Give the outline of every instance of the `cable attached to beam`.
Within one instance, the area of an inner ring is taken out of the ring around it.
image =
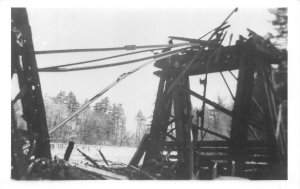
[[[103,58],[94,59],[85,61],[83,61],[72,63],[60,65],[47,67],[41,68],[39,69],[41,70],[45,70],[56,69],[62,67],[78,65],[90,63],[95,62],[111,59],[120,57],[130,55],[142,53],[152,51],[161,50],[166,48],[156,48],[154,49],[150,49],[134,52],[122,54],[111,56]]]
[[[123,47],[102,48],[98,48],[80,49],[72,49],[54,50],[36,51],[35,52],[36,55],[49,54],[68,53],[88,52],[93,52],[108,51],[127,50],[132,50],[150,48],[171,48],[180,47],[188,45],[200,45],[198,44],[184,43],[180,43],[178,44],[171,44],[153,45],[138,46],[134,45],[127,45]]]
[[[181,53],[182,49],[177,49],[179,50],[170,51],[163,53],[162,53],[155,55],[142,58],[125,61],[114,63],[101,65],[91,66],[82,67],[72,68],[62,68],[58,67],[52,68],[43,68],[39,69],[39,72],[60,72],[77,71],[86,70],[103,68],[107,67],[111,67],[124,65],[137,62],[143,61],[154,58],[154,59],[158,58],[163,57],[166,55],[172,54],[175,52],[179,53],[180,51]],[[187,47],[185,49],[189,48],[191,47]]]
[[[86,108],[93,102],[98,98],[117,84],[123,80],[130,75],[136,72],[146,66],[158,60],[166,58],[172,56],[188,49],[189,47],[185,48],[184,48],[172,51],[166,53],[162,53],[163,55],[158,58],[155,59],[147,62],[135,68],[130,71],[119,76],[116,81],[113,82],[97,94],[89,100],[76,111],[73,113],[67,118],[59,124],[50,130],[49,133],[50,134],[52,133],[61,127],[69,121]]]

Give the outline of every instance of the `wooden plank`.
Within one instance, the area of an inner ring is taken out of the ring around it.
[[[154,177],[145,171],[144,171],[133,166],[129,165],[128,167],[134,170],[147,177],[148,179],[152,180],[156,180],[158,179]]]
[[[247,148],[242,151],[246,154],[270,154],[271,149],[265,148]],[[203,152],[229,152],[229,147],[201,147],[196,149],[198,150],[196,151]]]
[[[264,169],[268,166],[270,166],[267,162],[263,162],[259,163],[255,162],[250,163],[250,161],[246,161],[245,164],[245,169]],[[231,165],[228,162],[230,161],[226,160],[211,160],[214,162],[219,163],[217,164],[221,167],[225,167],[230,168]]]
[[[113,173],[113,172],[106,171],[101,169],[95,168],[89,166],[85,166],[76,164],[77,165],[73,164],[72,165],[84,171],[90,172],[90,173],[101,176],[106,179],[113,180],[129,180],[129,178],[125,176]]]
[[[206,154],[202,154],[198,157],[203,158],[213,160],[230,160],[233,158],[228,154],[217,155],[213,154],[208,155]],[[243,156],[244,161],[248,161],[261,162],[267,162],[271,160],[271,157],[269,156],[256,156],[247,155]]]
[[[229,147],[229,143],[226,141],[222,140],[216,141],[211,141],[205,140],[203,141],[199,141],[195,142],[194,146],[198,148],[205,147],[220,147],[218,148],[225,147]],[[265,141],[248,141],[246,145],[247,148],[265,148],[265,149],[270,147],[270,145]],[[177,144],[176,142],[172,141],[166,141],[163,143],[167,146],[176,146]]]
[[[203,40],[201,40],[190,38],[183,37],[169,36],[170,39],[178,40],[190,42],[188,43],[199,43],[201,45],[206,45],[207,43],[207,41]]]
[[[104,155],[99,148],[98,151],[103,160],[108,167],[109,165],[109,164]]]
[[[95,160],[90,157],[86,154],[81,151],[82,150],[77,149],[84,157],[98,168],[100,168],[100,167],[96,162]]]

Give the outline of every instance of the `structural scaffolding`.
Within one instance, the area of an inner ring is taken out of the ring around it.
[[[223,45],[229,26],[226,22],[236,9],[216,28],[199,39],[172,36],[168,45],[141,46],[137,48],[155,48],[161,52],[150,57],[113,64],[83,67],[79,68],[68,68],[68,66],[83,64],[136,53],[131,53],[93,60],[38,69],[34,54],[75,52],[101,49],[88,49],[59,50],[40,52],[35,52],[33,47],[31,31],[26,10],[22,8],[12,8],[12,60],[12,75],[17,72],[20,88],[20,92],[12,102],[12,177],[16,179],[29,179],[33,167],[44,158],[50,164],[51,160],[61,167],[71,167],[67,162],[71,154],[73,147],[69,148],[65,160],[52,160],[50,148],[49,132],[47,126],[45,110],[38,71],[54,72],[87,70],[122,65],[149,59],[154,59],[156,67],[160,70],[153,73],[160,78],[150,132],[143,137],[126,170],[141,174],[138,178],[147,179],[213,179],[219,176],[234,176],[252,179],[287,179],[287,125],[282,121],[283,103],[278,100],[272,84],[272,73],[271,66],[286,61],[286,56],[269,42],[249,29],[249,38],[241,37],[231,46],[232,34],[228,46]],[[206,89],[209,84],[208,77],[210,73],[220,73],[234,101],[233,111],[229,110],[210,100],[206,96]],[[205,106],[211,106],[215,109],[231,117],[230,136],[225,136],[205,126]],[[149,61],[122,75],[110,85],[92,98],[77,111],[57,126],[53,132],[60,127],[111,88],[127,77],[150,63]],[[96,170],[93,176],[89,175],[92,168],[86,169],[79,166],[72,166],[81,170],[79,176],[74,176],[68,179],[92,179],[96,177],[102,179],[113,178],[124,179],[124,176],[115,176],[101,170]],[[27,131],[21,132],[18,128],[14,117],[13,104],[21,98],[23,110],[23,117],[27,124]],[[204,75],[204,79],[198,82],[205,88],[203,94],[199,94],[190,89],[189,76]],[[237,90],[234,96],[222,72],[229,72],[237,81]],[[196,115],[192,114],[191,96],[202,101],[202,110],[198,111]],[[205,139],[207,134],[213,135],[221,139],[210,141]],[[85,154],[86,158],[93,162],[96,168],[100,168],[94,160]],[[136,50],[137,46],[124,46],[128,50]],[[28,138],[29,144],[23,144],[23,137]],[[185,41],[180,44],[173,44],[173,40]],[[238,78],[233,74],[231,70],[238,70]],[[202,39],[210,34],[207,40]],[[196,117],[196,123],[191,120]],[[181,49],[172,50],[181,47]]]

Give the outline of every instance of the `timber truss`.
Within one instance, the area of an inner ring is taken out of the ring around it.
[[[169,37],[172,39],[193,42],[200,42],[201,46],[171,57],[156,62],[155,66],[162,70],[153,73],[160,78],[150,133],[143,138],[138,150],[130,163],[131,165],[138,166],[144,153],[142,168],[168,179],[209,179],[218,175],[227,176],[236,176],[254,179],[286,179],[287,154],[286,143],[286,127],[278,121],[278,110],[279,104],[272,83],[271,64],[280,64],[283,58],[275,47],[267,41],[249,29],[249,38],[240,37],[234,45],[225,46],[221,45],[226,33],[226,26],[222,25],[216,29],[208,41],[178,37]],[[220,73],[235,103],[232,111],[225,108],[206,98],[206,90],[208,83],[206,76],[211,73]],[[204,127],[204,109],[206,104],[232,117],[230,136],[226,136]],[[203,95],[190,90],[189,76],[205,75],[205,79],[198,83],[204,87]],[[191,95],[202,101],[202,110],[197,113],[198,123],[192,122],[191,100]],[[222,72],[229,71],[237,81],[236,95],[234,96]],[[217,136],[221,140],[213,141],[205,140],[205,133]],[[231,70],[238,70],[238,78],[233,74]]]
[[[27,130],[18,130],[12,107],[12,177],[18,179],[28,179],[32,170],[39,162],[50,171],[53,164],[51,159],[49,134],[62,126],[107,91],[127,77],[152,62],[145,63],[130,71],[121,75],[118,79],[96,95],[69,117],[53,129],[48,131],[44,104],[38,72],[59,72],[95,69],[122,65],[154,58],[155,66],[161,70],[153,73],[160,78],[150,132],[144,136],[128,167],[140,173],[149,179],[211,179],[220,176],[234,176],[252,179],[287,179],[287,126],[282,120],[282,106],[275,93],[272,83],[272,73],[271,66],[286,61],[286,57],[268,41],[249,29],[249,38],[241,37],[231,46],[232,34],[227,46],[222,45],[227,33],[228,26],[227,21],[236,9],[228,16],[222,24],[199,39],[193,39],[181,37],[170,37],[169,45],[137,46],[128,46],[116,48],[96,49],[83,49],[40,51],[34,51],[31,32],[26,10],[21,8],[13,8],[12,13],[12,56],[12,75],[17,72],[20,88],[20,92],[12,102],[12,106],[17,100],[21,99],[23,110],[23,117],[27,124]],[[36,62],[35,55],[39,54],[66,53],[111,50],[135,50],[139,48],[156,48],[99,59],[38,69]],[[233,110],[229,110],[214,102],[206,97],[206,88],[209,83],[207,75],[212,73],[220,73],[234,101]],[[232,118],[230,129],[230,136],[226,136],[205,126],[205,106],[210,106]],[[163,50],[152,56],[124,62],[104,65],[75,68],[67,67],[87,63],[154,50]],[[189,76],[202,75],[206,77],[198,83],[204,88],[202,95],[190,89]],[[233,94],[222,72],[229,72],[237,81],[236,95]],[[67,163],[75,143],[71,143],[71,147],[67,149],[64,160],[54,160],[60,169],[71,166]],[[202,110],[197,111],[196,115],[192,114],[191,96],[202,101]],[[109,174],[102,172],[100,177],[98,173],[97,178],[113,178]],[[206,140],[206,135],[214,135],[221,140]],[[93,163],[96,168],[100,168],[92,158],[84,154],[87,159]],[[238,78],[233,74],[231,70],[238,70]],[[176,40],[184,41],[184,43],[172,44]],[[82,176],[74,179],[85,179],[88,177]],[[186,48],[172,50],[183,46]],[[196,123],[191,120],[196,117]],[[59,168],[54,166],[54,172]],[[24,137],[28,143],[24,144]],[[208,40],[203,39],[209,35]],[[88,179],[96,177],[91,175]]]

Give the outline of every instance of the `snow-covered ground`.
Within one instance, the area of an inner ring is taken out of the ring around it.
[[[85,159],[80,153],[77,149],[78,149],[86,154],[95,160],[99,161],[103,161],[98,151],[99,148],[104,155],[106,159],[114,162],[118,162],[126,164],[128,164],[131,159],[136,151],[136,147],[111,146],[97,145],[87,145],[75,144],[73,151],[70,157],[70,161],[80,162],[81,161]],[[51,151],[53,158],[56,154],[56,156],[62,159],[64,158],[64,154],[66,149],[68,145],[65,143],[51,143]]]

